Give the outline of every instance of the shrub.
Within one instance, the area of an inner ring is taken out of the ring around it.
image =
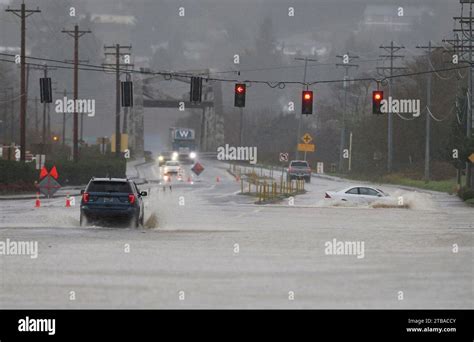
[[[58,182],[63,186],[74,185],[85,185],[93,177],[113,177],[122,178],[126,176],[126,161],[123,159],[117,159],[111,156],[104,156],[101,158],[85,158],[76,163],[66,160],[47,161],[45,165],[49,171],[55,165],[59,174]],[[8,161],[0,160],[0,193],[32,192],[36,190],[34,183],[39,180],[39,170],[35,170],[35,163],[24,163],[13,161]]]

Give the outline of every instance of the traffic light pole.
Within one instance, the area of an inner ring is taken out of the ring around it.
[[[339,172],[344,172],[344,151],[346,135],[346,123],[347,101],[347,89],[348,87],[346,82],[348,81],[350,68],[357,68],[360,66],[356,64],[350,64],[350,60],[359,58],[359,56],[351,56],[349,52],[345,55],[339,55],[336,57],[342,59],[343,63],[337,63],[335,67],[344,67],[345,69],[344,95],[343,115],[342,122],[340,142],[339,166]],[[346,55],[348,59],[347,63],[344,63]]]
[[[431,105],[432,83],[432,73],[427,73],[427,103],[426,107],[427,113],[426,112],[425,131],[425,157],[424,174],[424,178],[425,182],[429,182],[430,178],[430,161],[431,127],[431,113],[430,109]],[[431,58],[432,50],[436,48],[443,48],[439,46],[433,46],[431,41],[429,41],[428,46],[417,46],[417,48],[422,49],[427,49],[427,54],[428,66],[429,70],[433,70]]]
[[[118,158],[121,154],[121,141],[120,118],[121,111],[120,90],[120,68],[124,66],[128,67],[131,64],[121,64],[120,61],[121,56],[126,55],[130,55],[132,52],[122,53],[120,49],[126,49],[130,50],[133,46],[123,46],[119,44],[115,44],[114,46],[105,46],[104,49],[114,49],[114,52],[105,52],[105,55],[111,55],[115,57],[115,64],[102,64],[105,66],[112,66],[115,68],[115,72],[116,80],[115,79],[116,87],[116,102],[115,125],[115,153]]]
[[[47,131],[47,105],[48,105],[45,101],[43,104],[43,109],[42,128],[42,139],[41,154],[45,154],[45,150]],[[43,77],[46,78],[48,77],[48,69],[45,65]]]
[[[295,159],[299,159],[300,154],[299,153],[298,146],[300,139],[301,132],[302,120],[303,114],[300,114],[297,126],[296,148]],[[304,68],[304,72],[303,83],[306,84],[307,68],[308,61],[312,61],[317,62],[317,60],[308,58],[309,57],[304,57],[306,58],[295,58],[295,60],[301,61],[305,61]],[[303,86],[304,91],[306,86]],[[305,156],[305,161],[306,159],[306,154]]]
[[[23,2],[20,9],[13,9],[7,8],[5,12],[10,12],[18,16],[21,20],[21,41],[20,64],[20,150],[21,152],[20,157],[20,161],[25,162],[26,160],[26,112],[27,108],[26,99],[26,64],[25,60],[26,50],[26,18],[32,15],[32,14],[42,12],[38,9],[34,10],[27,10],[26,6]]]
[[[240,107],[240,132],[239,136],[240,146],[243,146],[243,142],[244,140],[243,136],[244,128],[244,114],[243,107]]]

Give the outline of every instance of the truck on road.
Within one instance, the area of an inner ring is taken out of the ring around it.
[[[192,163],[196,161],[197,155],[197,148],[195,130],[190,128],[170,127],[170,145],[172,153],[172,157],[183,163]]]

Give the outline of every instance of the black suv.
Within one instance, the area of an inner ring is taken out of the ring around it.
[[[144,207],[142,197],[148,196],[146,191],[140,192],[133,180],[117,178],[92,178],[85,189],[81,191],[82,197],[80,209],[80,225],[84,226],[91,222],[107,219],[118,219],[122,222],[126,221],[133,227],[143,226],[144,218]]]

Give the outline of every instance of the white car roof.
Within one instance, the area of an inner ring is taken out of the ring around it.
[[[367,188],[372,189],[378,192],[380,191],[378,189],[371,186],[363,185],[354,185],[349,187],[348,187],[342,190],[339,191],[341,192],[345,192],[354,188]]]

